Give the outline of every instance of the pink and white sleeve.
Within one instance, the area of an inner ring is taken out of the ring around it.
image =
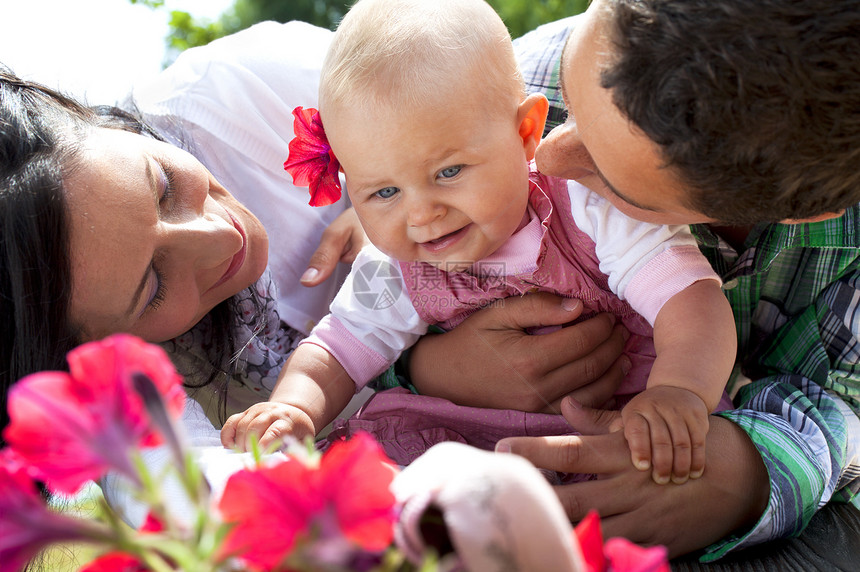
[[[708,279],[722,281],[699,250],[696,241],[687,225],[657,225],[636,220],[622,213],[602,197],[571,180],[568,186],[573,217],[578,227],[594,240],[601,271],[608,276],[610,289],[620,298],[629,302],[633,308],[652,324],[663,305],[673,296],[698,281]]]

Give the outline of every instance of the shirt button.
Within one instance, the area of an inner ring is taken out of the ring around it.
[[[736,278],[728,281],[723,284],[722,288],[725,290],[731,290],[735,288],[739,285],[739,280]]]

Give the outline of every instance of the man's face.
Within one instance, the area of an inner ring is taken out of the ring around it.
[[[612,102],[611,92],[600,86],[600,71],[610,48],[604,33],[607,17],[602,0],[595,0],[576,27],[564,49],[561,66],[560,82],[564,100],[569,112],[567,121],[550,132],[537,148],[536,159],[538,168],[545,174],[576,180],[606,198],[623,213],[640,220],[661,224],[688,224],[713,221],[709,217],[690,208],[685,200],[688,192],[679,182],[671,169],[663,168],[656,144],[627,119]]]

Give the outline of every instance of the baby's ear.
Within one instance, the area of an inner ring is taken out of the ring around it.
[[[526,97],[518,106],[517,120],[519,125],[518,131],[521,138],[522,138],[527,158],[530,162],[534,157],[536,148],[542,137],[548,112],[548,103],[547,99],[543,94],[537,93],[533,93]]]

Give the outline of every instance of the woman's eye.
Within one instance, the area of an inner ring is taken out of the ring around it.
[[[386,187],[376,192],[375,195],[376,196],[383,199],[388,199],[395,195],[399,190],[398,188],[394,187]]]
[[[166,204],[174,196],[176,188],[176,176],[174,171],[169,166],[163,166],[162,169],[164,176],[163,192],[159,202],[162,205]]]
[[[156,290],[152,298],[147,305],[147,310],[152,311],[157,310],[165,300],[166,294],[166,288],[164,276],[153,263],[152,268],[155,275],[156,283]]]
[[[440,171],[439,176],[443,178],[452,178],[458,175],[462,169],[461,164],[456,166],[449,167]]]

